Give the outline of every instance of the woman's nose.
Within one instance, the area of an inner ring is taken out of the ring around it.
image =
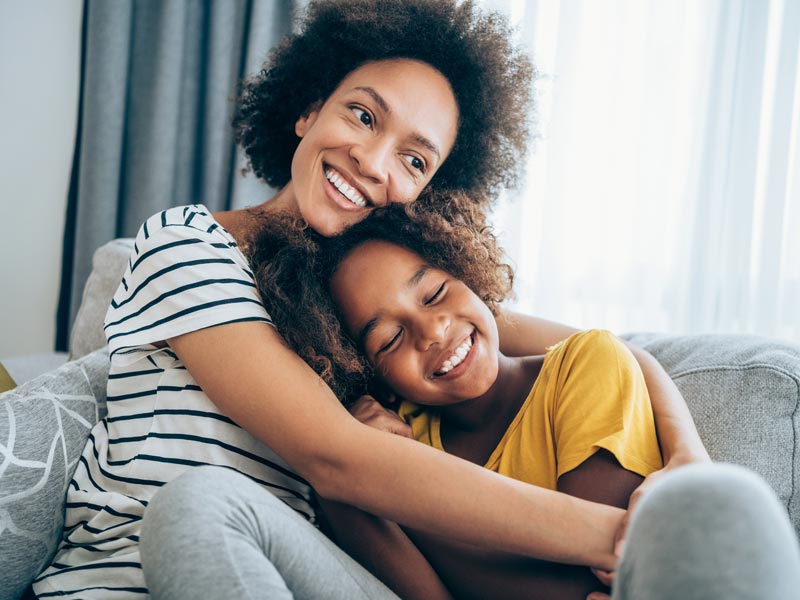
[[[359,174],[376,184],[385,184],[388,178],[389,161],[391,154],[390,144],[386,140],[374,139],[367,142],[352,145],[350,151],[351,157],[357,165]]]

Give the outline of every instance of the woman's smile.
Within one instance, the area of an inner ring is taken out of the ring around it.
[[[345,210],[351,210],[356,211],[360,209],[367,209],[372,208],[374,204],[358,184],[338,170],[324,163],[323,164],[323,171],[325,178],[323,185],[327,194],[334,202]]]
[[[363,219],[371,209],[392,202],[410,202],[416,199],[434,175],[453,147],[458,127],[458,107],[448,80],[438,71],[426,63],[405,59],[392,59],[368,63],[351,72],[325,102],[312,107],[295,123],[295,133],[301,138],[292,162],[292,176],[285,199],[316,232],[328,236],[337,233]]]

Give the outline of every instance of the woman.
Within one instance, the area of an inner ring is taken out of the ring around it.
[[[381,516],[488,548],[611,570],[616,560],[607,539],[625,523],[616,510],[563,497],[487,473],[478,467],[358,423],[297,355],[287,348],[260,303],[245,255],[262,219],[277,211],[293,211],[321,235],[331,235],[364,218],[377,205],[414,201],[427,186],[459,189],[485,202],[514,177],[524,144],[530,65],[510,44],[508,31],[499,17],[480,15],[469,2],[312,2],[301,32],[285,40],[262,73],[246,84],[236,127],[255,173],[281,189],[275,198],[252,209],[211,215],[200,206],[168,210],[148,220],[137,235],[136,249],[105,321],[113,361],[109,378],[109,415],[93,431],[68,492],[65,537],[53,563],[33,585],[37,594],[103,598],[186,593],[189,597],[244,596],[249,585],[314,597],[353,597],[390,592],[317,537],[314,527],[291,524],[292,543],[254,543],[267,515],[284,515],[268,489],[312,522],[315,516],[309,485],[324,497],[353,504]],[[635,350],[648,382],[667,468],[707,458],[678,392],[652,358]],[[499,319],[502,350],[511,355],[538,353],[574,330],[523,316],[512,322]],[[203,490],[202,502],[170,512],[170,497],[187,498],[176,491],[156,502],[169,516],[143,531],[141,563],[138,543],[144,511],[159,489],[186,471]],[[215,506],[227,513],[200,527],[189,516]],[[232,526],[237,541],[219,554],[220,532],[210,525]],[[160,560],[159,552],[170,542],[186,542],[179,559]],[[321,577],[291,568],[312,554]],[[229,467],[223,476],[190,468],[208,464]],[[436,491],[419,485],[419,477],[441,481]],[[506,499],[502,509],[489,500],[499,495]]]

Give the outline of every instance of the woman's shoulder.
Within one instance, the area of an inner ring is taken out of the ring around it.
[[[262,304],[250,266],[230,234],[221,227],[207,209],[200,204],[168,209],[150,217],[141,227],[125,273],[113,297],[105,319],[105,331],[112,351],[155,343],[199,329],[244,320],[272,323]]]
[[[172,207],[161,211],[146,219],[140,227],[136,237],[136,247],[144,245],[153,238],[185,238],[200,237],[212,241],[216,240],[235,247],[235,240],[215,218],[208,208],[201,204],[194,204],[182,206]]]

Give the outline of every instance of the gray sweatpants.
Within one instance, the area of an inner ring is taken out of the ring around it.
[[[287,506],[247,478],[224,468],[203,467],[191,470],[164,487],[152,500],[145,514],[141,538],[141,558],[147,584],[154,599],[234,598],[354,600],[396,598],[386,587]],[[800,598],[800,547],[785,511],[770,488],[757,476],[741,468],[725,465],[696,465],[677,470],[664,477],[642,501],[633,517],[613,593],[614,600],[711,599],[752,600]]]

